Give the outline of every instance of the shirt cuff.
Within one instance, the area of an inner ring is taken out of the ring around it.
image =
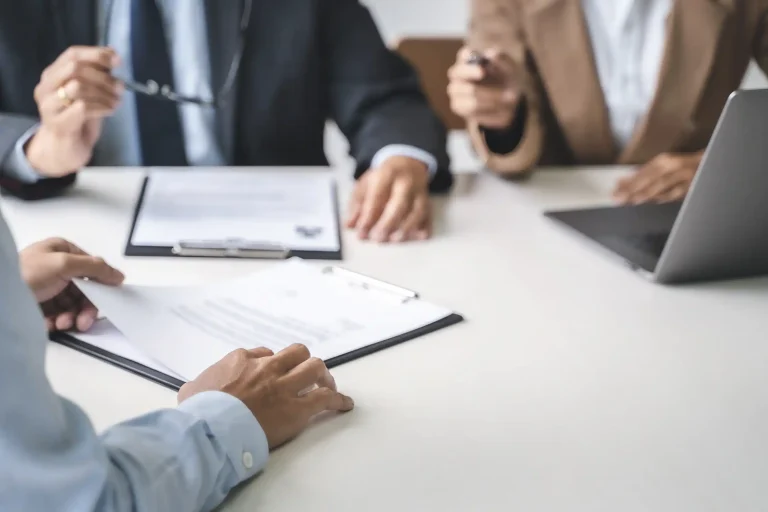
[[[27,143],[38,131],[40,125],[36,125],[31,128],[17,141],[14,149],[8,157],[6,161],[6,172],[12,178],[26,184],[31,184],[45,178],[35,170],[28,161],[24,148]]]
[[[370,165],[374,169],[382,165],[384,161],[391,157],[398,156],[406,157],[414,159],[424,163],[428,168],[430,174],[430,178],[433,178],[437,172],[438,165],[437,160],[433,155],[426,151],[412,146],[399,144],[392,144],[380,149],[375,155]]]
[[[240,400],[233,396],[222,392],[205,392],[194,396],[180,404],[178,409],[199,419],[205,421],[214,437],[219,441],[226,451],[231,463],[241,482],[251,478],[263,470],[266,465],[269,455],[269,444],[263,429],[253,414]]]

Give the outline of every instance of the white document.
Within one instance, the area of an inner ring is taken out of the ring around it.
[[[101,319],[86,333],[81,333],[73,334],[79,340],[97,348],[165,374],[183,380],[182,377],[160,363],[145,354],[133,344],[115,327],[107,319]]]
[[[113,288],[86,281],[77,285],[138,351],[188,380],[196,378],[200,373],[235,349],[265,347],[277,352],[295,343],[306,344],[314,356],[327,360],[373,344],[406,334],[449,317],[452,311],[418,300],[403,301],[402,297],[388,291],[359,286],[336,274],[328,273],[301,260],[295,259],[274,266],[269,270],[231,281],[198,288],[160,288],[133,286]]]
[[[174,247],[178,242],[239,239],[249,242],[274,244],[293,250],[333,252],[339,250],[339,227],[334,180],[330,173],[321,171],[309,172],[210,169],[206,170],[159,170],[151,171],[131,241],[134,246]]]

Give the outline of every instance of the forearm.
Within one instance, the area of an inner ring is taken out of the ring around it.
[[[358,177],[369,168],[376,153],[387,146],[404,145],[413,147],[431,154],[437,162],[438,171],[432,182],[433,189],[450,187],[449,163],[446,148],[446,130],[432,110],[421,90],[417,75],[405,61],[386,47],[368,10],[357,0],[338,0],[334,2],[321,2],[321,28],[319,42],[328,72],[328,97],[332,116],[350,142],[350,151],[358,164],[357,173]]]
[[[196,396],[177,410],[166,410],[150,414],[112,428],[99,438],[93,432],[88,420],[74,404],[61,402],[69,430],[66,434],[61,432],[57,442],[41,439],[21,453],[22,460],[11,451],[10,455],[21,469],[11,477],[15,482],[0,503],[9,506],[8,510],[54,510],[63,503],[72,504],[72,510],[108,512],[148,512],[173,510],[179,512],[208,511],[219,505],[231,489],[263,468],[268,454],[267,442],[262,430],[248,409],[235,398],[216,393]]]
[[[103,445],[108,457],[108,476],[98,501],[108,505],[107,510],[163,511],[167,510],[186,511],[211,510],[220,504],[232,488],[262,470],[268,457],[268,447],[265,435],[250,411],[236,398],[218,392],[194,396],[177,409],[161,411],[113,428],[102,437]]]

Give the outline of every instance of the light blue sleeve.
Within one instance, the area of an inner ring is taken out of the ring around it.
[[[27,158],[24,147],[27,143],[37,131],[40,125],[36,125],[24,134],[17,142],[13,151],[8,157],[6,165],[6,172],[13,178],[23,183],[35,183],[44,177],[31,166]]]
[[[96,434],[88,418],[79,407],[55,394],[45,375],[46,330],[37,304],[19,275],[16,251],[9,231],[0,214],[0,391],[0,510],[32,512],[64,511],[93,512],[190,512],[210,510],[218,505],[232,488],[262,470],[268,458],[268,443],[262,428],[246,406],[234,397],[216,391],[197,395],[176,408],[155,412],[113,427],[100,436]],[[109,386],[94,381],[93,386]],[[72,378],[89,378],[78,374]]]
[[[399,144],[392,144],[384,147],[375,154],[371,164],[372,169],[378,168],[386,160],[391,157],[398,156],[408,157],[422,162],[427,165],[431,178],[436,175],[438,165],[437,160],[433,155],[426,151],[412,146]]]

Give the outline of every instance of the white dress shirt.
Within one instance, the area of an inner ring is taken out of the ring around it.
[[[599,78],[609,112],[611,126],[615,141],[620,149],[625,148],[633,136],[638,125],[649,110],[656,92],[666,40],[666,22],[674,0],[581,0],[590,35]]]
[[[205,3],[200,1],[176,0],[156,0],[164,22],[177,92],[185,96],[213,98]],[[94,151],[93,166],[140,166],[141,152],[135,98],[133,92],[126,92],[117,111],[104,122],[102,135]],[[224,155],[216,139],[214,110],[185,104],[179,108],[187,160],[193,166],[223,166],[230,160],[229,155]],[[130,0],[99,0],[99,35],[102,44],[112,47],[122,59],[123,65],[114,74],[132,80]],[[435,157],[426,151],[408,145],[394,144],[381,148],[374,156],[370,166],[375,169],[392,156],[406,156],[422,162],[429,168],[431,176],[435,175],[438,163]],[[36,126],[19,140],[9,162],[9,172],[16,178],[28,183],[37,181],[40,177],[27,160],[23,147],[36,131]]]

